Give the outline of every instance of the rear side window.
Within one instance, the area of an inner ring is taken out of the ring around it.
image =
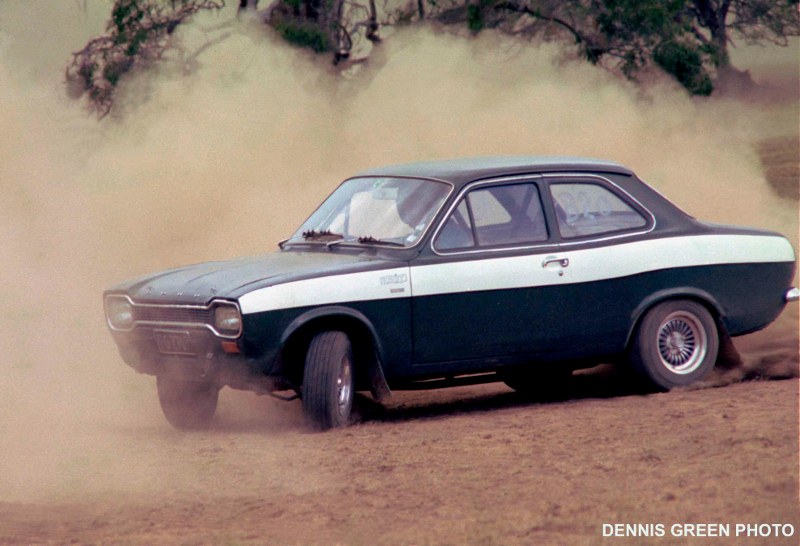
[[[436,250],[455,250],[482,247],[508,246],[545,241],[549,238],[542,209],[542,205],[538,187],[532,183],[493,186],[472,190],[464,197],[446,221],[434,244]]]
[[[585,182],[575,183],[552,183],[550,189],[555,208],[559,231],[562,237],[567,238],[581,237],[629,230],[643,227],[647,225],[645,217],[613,192],[598,184]]]

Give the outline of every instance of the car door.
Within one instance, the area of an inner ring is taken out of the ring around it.
[[[561,316],[561,304],[552,289],[569,281],[570,275],[568,258],[559,254],[554,233],[549,227],[539,178],[473,184],[467,187],[456,200],[433,236],[429,256],[415,259],[410,270],[412,285],[413,354],[416,367],[437,369],[436,363],[451,363],[451,368],[467,369],[471,366],[480,367],[495,359],[507,359],[547,350],[556,342],[555,336]]]
[[[632,244],[655,227],[655,217],[639,203],[610,180],[599,175],[546,175],[548,193],[555,215],[554,228],[558,236],[558,254],[569,259],[570,280],[558,289],[556,296],[563,304],[559,330],[556,334],[561,345],[553,350],[552,357],[578,359],[591,356],[613,355],[623,351],[636,309],[658,286],[637,273],[646,258],[640,255],[641,244]]]

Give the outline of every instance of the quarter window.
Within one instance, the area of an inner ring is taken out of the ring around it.
[[[555,183],[550,186],[555,208],[559,231],[562,237],[569,238],[601,234],[640,228],[647,224],[646,219],[636,210],[608,189],[598,184],[590,183]]]
[[[462,200],[457,208],[451,213],[439,235],[436,242],[436,247],[442,250],[446,250],[468,248],[475,246],[472,224],[466,200]]]
[[[435,243],[437,250],[453,250],[480,247],[506,246],[546,241],[548,235],[538,188],[534,183],[525,183],[489,187],[476,189],[469,192],[447,219]]]

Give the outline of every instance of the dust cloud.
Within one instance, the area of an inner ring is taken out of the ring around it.
[[[63,71],[71,53],[103,29],[110,2],[0,2],[0,260],[2,379],[0,386],[0,495],[3,501],[88,497],[111,491],[143,492],[187,479],[172,463],[159,470],[137,464],[137,436],[152,430],[176,436],[160,415],[151,378],[135,374],[119,360],[102,318],[101,290],[119,280],[175,265],[271,251],[345,175],[380,164],[461,156],[503,154],[593,155],[626,163],[691,214],[713,221],[753,225],[779,230],[797,243],[797,203],[775,197],[766,183],[754,144],[767,136],[796,134],[797,102],[747,104],[731,99],[690,99],[668,81],[653,81],[643,90],[585,63],[570,62],[557,46],[523,47],[489,31],[473,39],[458,38],[429,28],[398,31],[375,52],[370,62],[342,78],[333,75],[324,61],[288,47],[250,23],[236,23],[231,4],[219,14],[204,15],[175,33],[185,52],[123,83],[118,112],[99,122],[64,94]],[[796,309],[788,323],[795,333],[780,340],[796,358]],[[129,430],[129,445],[109,441],[111,431]],[[220,411],[236,413],[234,398]],[[208,40],[221,40],[213,47],[201,49]]]

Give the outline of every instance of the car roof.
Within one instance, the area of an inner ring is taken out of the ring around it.
[[[358,173],[357,177],[374,176],[396,176],[437,179],[453,183],[458,185],[475,180],[500,176],[560,171],[561,172],[599,172],[632,175],[632,171],[622,165],[612,161],[592,158],[563,156],[495,156],[493,157],[476,157],[420,162],[386,166],[371,169]]]

